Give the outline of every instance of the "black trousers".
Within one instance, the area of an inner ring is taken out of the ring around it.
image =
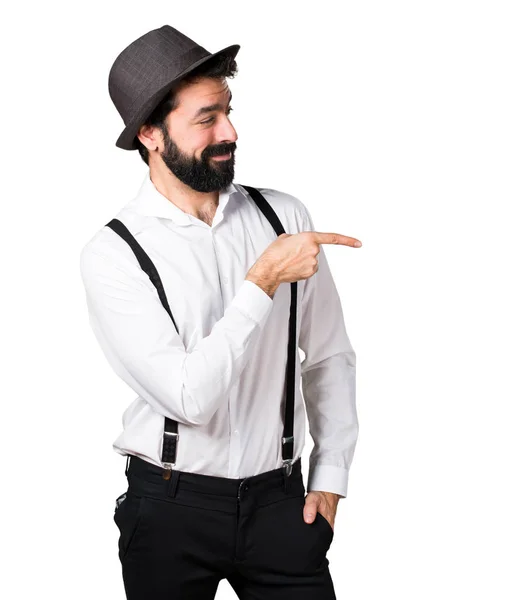
[[[132,455],[127,472],[128,490],[117,499],[114,519],[120,533],[118,546],[127,600],[209,600],[214,598],[220,580],[226,578],[241,600],[335,600],[335,594],[326,556],[334,535],[330,523],[318,512],[313,524],[305,523],[303,516],[305,496],[300,457],[294,464],[291,476],[285,477],[283,468],[240,479],[224,478],[173,470],[169,481],[162,478],[163,469]]]

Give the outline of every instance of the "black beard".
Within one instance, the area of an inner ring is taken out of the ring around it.
[[[232,183],[234,176],[235,155],[236,143],[222,144],[218,146],[209,146],[203,151],[200,159],[184,154],[170,137],[165,126],[162,129],[165,146],[164,150],[160,155],[165,164],[174,175],[185,184],[196,191],[205,193],[224,190]],[[231,152],[231,159],[220,161],[210,160],[211,156],[223,155]]]

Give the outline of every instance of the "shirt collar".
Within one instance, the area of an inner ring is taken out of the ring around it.
[[[179,225],[204,224],[200,219],[184,211],[159,192],[150,177],[150,170],[148,170],[139,190],[137,194],[127,206],[142,215],[147,216],[152,216],[169,219]],[[222,220],[224,210],[229,201],[230,197],[236,194],[243,194],[235,184],[231,183],[227,188],[219,193],[219,203],[213,221],[213,227]]]

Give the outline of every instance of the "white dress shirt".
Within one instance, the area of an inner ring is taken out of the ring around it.
[[[158,270],[179,334],[159,298],[159,294],[126,242],[110,228],[103,225],[81,250],[80,264],[90,322],[97,340],[114,371],[138,395],[123,413],[121,433],[112,445],[117,454],[133,454],[160,467],[165,416],[177,421],[179,434],[175,469],[229,478],[241,478],[282,467],[283,408],[290,308],[290,283],[280,283],[272,299],[257,284],[245,279],[246,273],[278,235],[242,186],[232,183],[220,196],[212,226],[180,209],[157,190],[148,171],[138,193],[116,215],[139,242]],[[305,442],[306,413],[314,446],[310,455],[307,490],[331,491],[346,497],[349,471],[358,435],[355,395],[356,357],[346,332],[340,300],[322,247],[318,255],[319,269],[312,277],[298,282],[297,315],[298,346],[306,355],[302,363],[296,350],[296,373],[293,462],[301,456]],[[308,210],[298,198],[272,189],[259,188],[278,216],[287,234],[315,230]]]

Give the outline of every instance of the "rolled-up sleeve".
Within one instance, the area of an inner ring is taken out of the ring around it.
[[[273,299],[251,280],[245,280],[220,320],[216,322],[210,334],[200,340],[190,352],[186,351],[182,341],[169,315],[161,303],[156,290],[137,262],[98,252],[86,245],[81,251],[80,270],[85,290],[90,322],[106,356],[111,355],[113,365],[118,375],[158,413],[185,424],[204,425],[208,423],[221,404],[227,401],[231,387],[235,384],[248,361],[260,331],[264,326],[273,305]]]
[[[306,355],[301,365],[303,397],[306,405],[310,431],[314,444],[310,457],[307,489],[337,493],[344,499],[347,494],[349,470],[353,459],[359,427],[356,409],[356,356],[346,331],[341,303],[323,247],[319,247],[317,272],[305,280],[302,304],[302,319],[299,337],[299,346]],[[303,204],[303,231],[316,231],[309,212]]]

